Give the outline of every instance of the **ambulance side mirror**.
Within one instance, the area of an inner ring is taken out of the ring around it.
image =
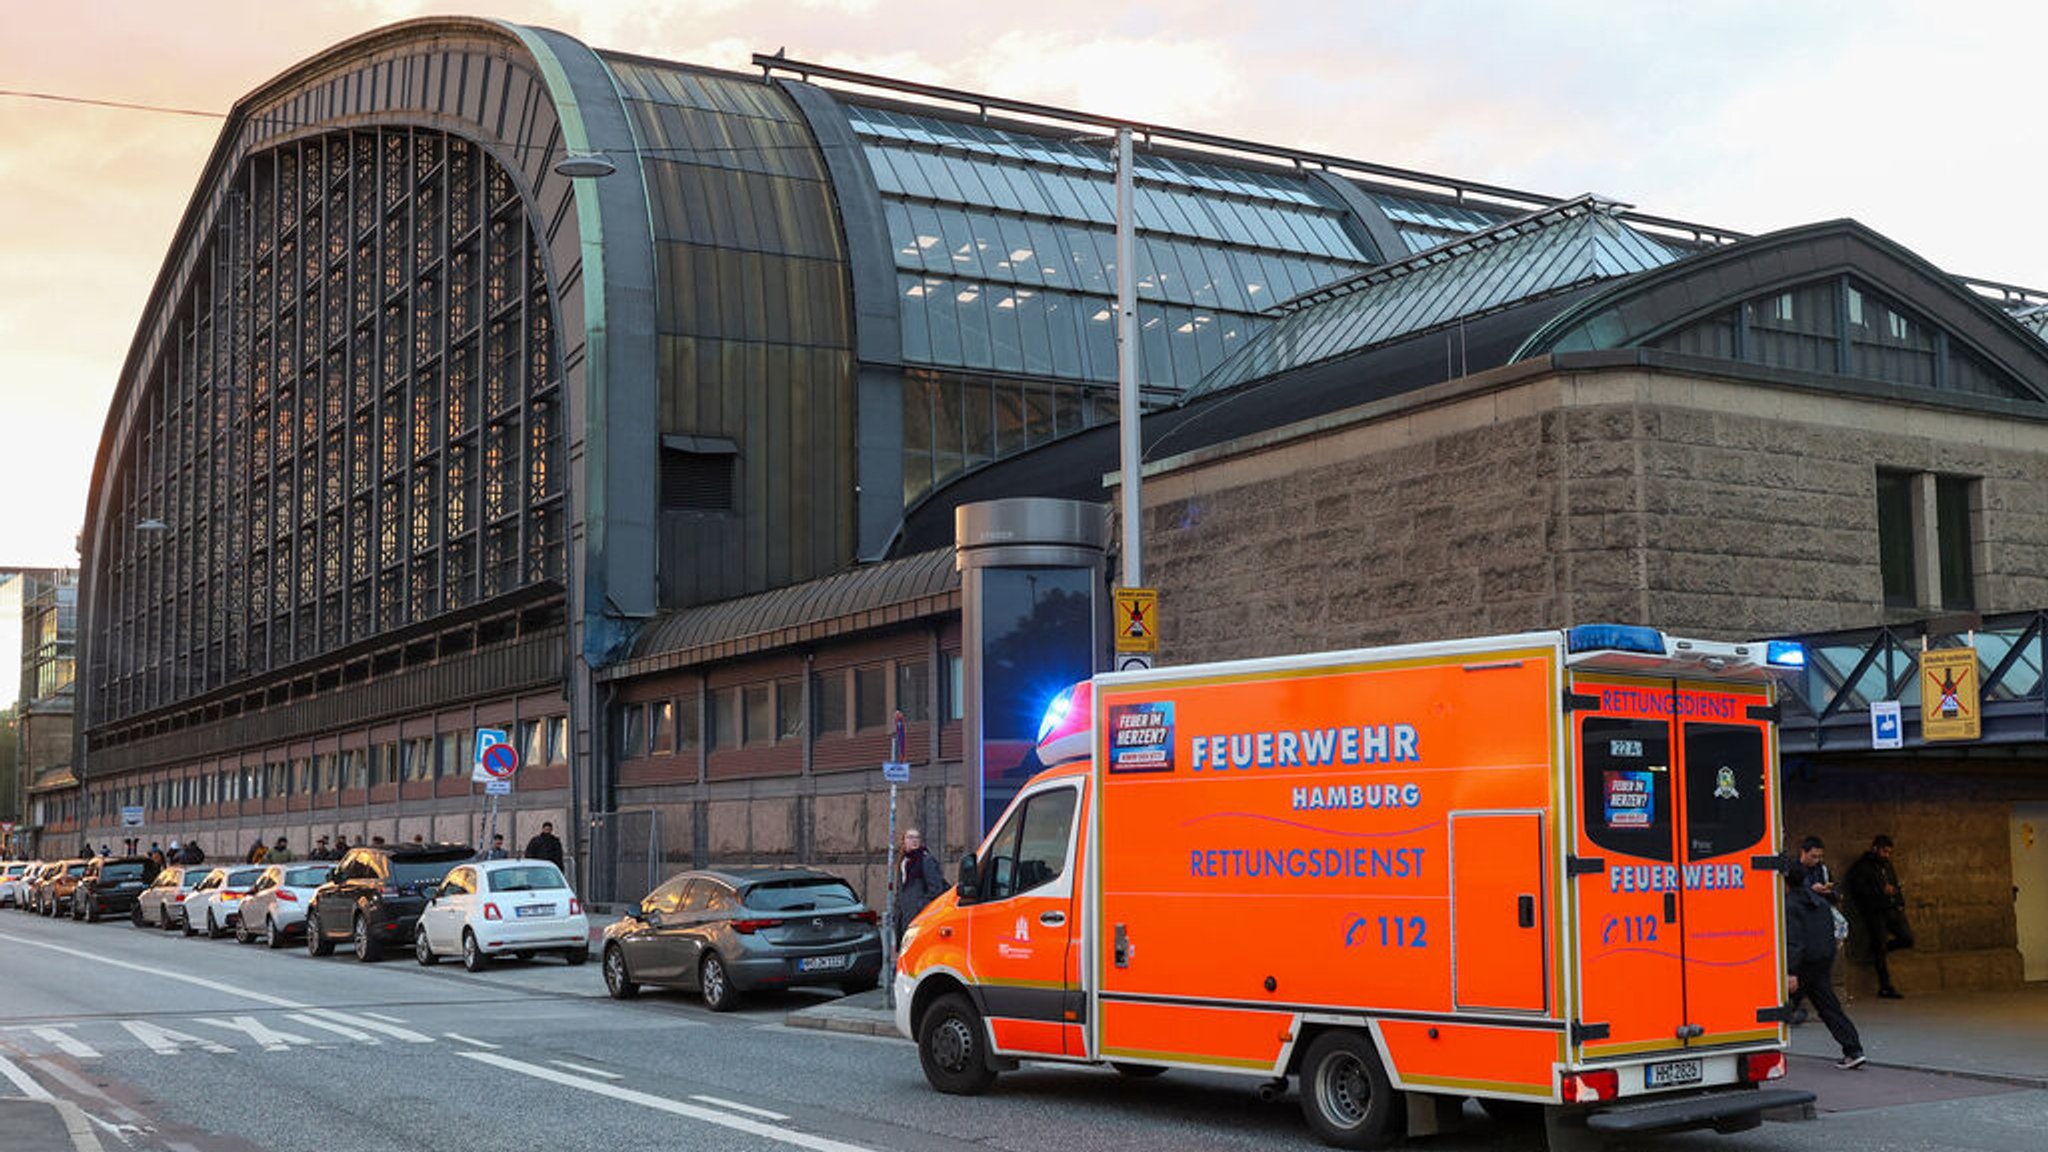
[[[978,895],[977,889],[978,883],[976,854],[968,853],[962,859],[959,870],[958,891],[958,904],[969,904],[974,902]]]

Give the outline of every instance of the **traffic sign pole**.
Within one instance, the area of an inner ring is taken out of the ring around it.
[[[887,902],[883,914],[883,962],[881,975],[886,1006],[893,1010],[895,1003],[893,972],[895,967],[898,927],[895,922],[896,893],[898,882],[898,868],[896,851],[899,840],[897,828],[897,809],[899,781],[907,779],[908,765],[905,759],[905,719],[901,710],[894,712],[890,756],[884,767],[885,778],[890,780],[888,834],[888,844],[885,856],[887,875],[884,891]]]

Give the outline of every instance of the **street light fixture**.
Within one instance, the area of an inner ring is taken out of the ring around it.
[[[159,533],[168,531],[168,525],[160,519],[153,517],[142,520],[134,526],[136,531],[146,533]]]
[[[617,170],[617,165],[602,152],[572,152],[554,164],[553,169],[557,174],[572,178],[599,178],[611,175]]]

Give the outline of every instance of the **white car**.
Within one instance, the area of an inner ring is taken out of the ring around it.
[[[431,966],[444,956],[460,955],[466,968],[473,972],[488,967],[493,956],[510,953],[524,959],[540,951],[561,952],[570,965],[582,964],[589,959],[589,923],[580,903],[556,866],[543,860],[509,859],[467,863],[452,869],[430,899],[415,929],[415,954],[420,965]]]
[[[249,890],[264,873],[264,865],[239,864],[216,867],[193,890],[183,903],[182,926],[185,935],[189,937],[203,929],[209,939],[217,939],[232,930],[238,922],[240,905]]]
[[[24,902],[25,895],[24,874],[40,862],[15,861],[0,867],[0,907],[19,906]]]
[[[271,949],[282,948],[289,937],[304,935],[307,909],[314,891],[328,879],[332,865],[326,861],[269,865],[241,902],[235,930],[237,942],[248,943],[259,938]]]

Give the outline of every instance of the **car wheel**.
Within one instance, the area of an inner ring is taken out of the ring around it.
[[[233,934],[237,943],[242,945],[246,945],[254,941],[256,937],[254,933],[250,931],[246,917],[239,919],[233,930]]]
[[[381,949],[377,941],[373,940],[366,917],[359,912],[354,916],[353,929],[353,945],[354,953],[359,962],[368,963],[377,961],[381,956]]]
[[[324,957],[333,953],[333,943],[326,938],[317,912],[309,912],[307,920],[307,952],[310,957]]]
[[[131,910],[131,924],[135,927],[143,927],[145,922],[139,901]]]
[[[462,961],[465,969],[471,973],[481,972],[491,965],[491,957],[483,951],[472,932],[465,929],[462,940]]]
[[[180,918],[180,925],[183,935],[189,938],[195,936],[199,930],[198,926],[194,923],[188,907]]]
[[[274,949],[282,948],[285,943],[285,936],[278,928],[273,917],[266,915],[263,941],[267,948]]]
[[[613,944],[604,950],[602,969],[607,992],[612,998],[620,1000],[630,999],[638,995],[639,985],[630,979],[622,949]]]
[[[423,967],[430,967],[438,964],[440,958],[432,950],[426,930],[423,926],[416,930],[414,946],[414,954],[419,965]]]
[[[95,900],[85,905],[84,918],[87,923],[97,923],[101,918],[98,902]]]
[[[208,939],[219,939],[226,931],[220,927],[211,909],[209,909],[206,920],[206,935]]]
[[[564,959],[569,966],[578,966],[587,963],[589,957],[588,944],[570,948],[564,952]]]
[[[980,1016],[964,993],[945,994],[932,1004],[921,1020],[917,1031],[920,1062],[929,1083],[939,1092],[956,1095],[976,1095],[986,1090],[994,1080],[996,1073],[988,1064],[984,1050],[984,1031]]]
[[[157,918],[160,931],[169,932],[173,928],[167,905],[160,905]]]
[[[736,1007],[740,999],[740,992],[734,985],[721,957],[716,952],[706,954],[700,966],[700,988],[704,1004],[714,1012],[726,1012]]]
[[[1384,1146],[1392,1139],[1396,1104],[1391,1085],[1369,1040],[1359,1032],[1337,1029],[1318,1036],[1309,1046],[1300,1068],[1300,1103],[1309,1128],[1327,1145],[1358,1150]]]

